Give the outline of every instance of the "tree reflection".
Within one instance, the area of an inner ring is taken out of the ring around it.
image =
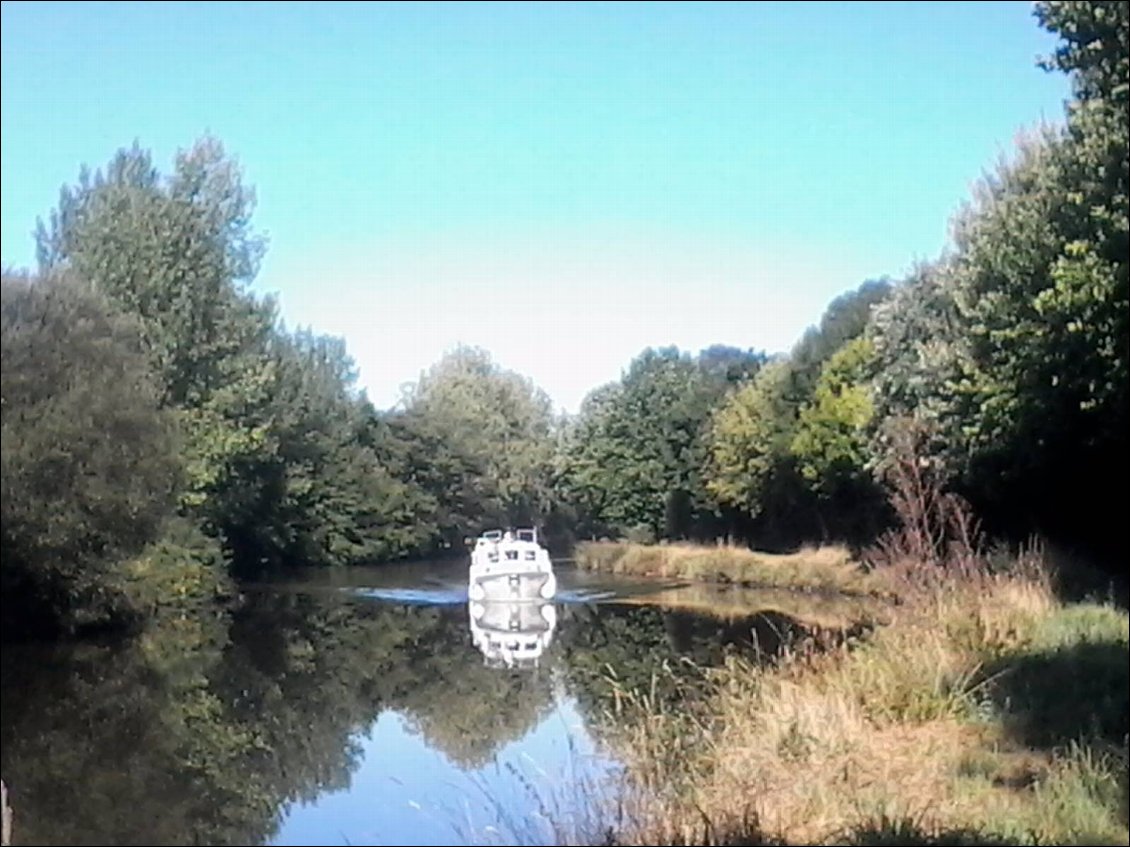
[[[591,726],[612,712],[618,690],[636,687],[673,706],[702,681],[703,667],[718,662],[729,645],[748,644],[754,634],[767,652],[790,630],[790,618],[761,616],[718,623],[690,613],[637,606],[560,606],[549,616],[536,603],[520,610],[450,606],[404,606],[368,601],[345,590],[250,590],[242,607],[229,617],[164,619],[133,642],[69,648],[6,647],[2,653],[4,687],[0,691],[0,766],[11,791],[17,844],[257,844],[272,838],[288,805],[348,787],[361,759],[360,738],[384,710],[396,710],[424,742],[466,770],[488,764],[501,747],[526,735],[555,707],[555,692],[565,687]],[[494,667],[474,641],[471,628],[511,632],[512,625],[545,640],[536,667]]]
[[[270,840],[288,803],[347,788],[361,758],[358,737],[386,708],[400,711],[425,741],[464,768],[485,765],[502,745],[527,733],[553,705],[550,673],[507,673],[488,668],[469,640],[464,608],[404,607],[358,601],[343,593],[265,592],[251,595],[230,621],[169,620],[131,643],[70,649],[4,648],[0,761],[16,813],[16,843],[249,844]]]
[[[171,621],[126,645],[91,646],[70,650],[7,646],[0,657],[5,684],[0,695],[0,757],[15,813],[13,840],[19,844],[107,843],[122,844],[258,843],[274,830],[278,807],[258,795],[258,786],[242,782],[231,764],[242,756],[249,740],[238,728],[222,721],[223,705],[208,689],[208,675],[218,662],[222,632],[198,621]]]
[[[774,610],[721,619],[686,611],[639,605],[597,605],[564,608],[559,642],[566,686],[591,727],[627,719],[616,708],[623,692],[645,692],[655,707],[689,706],[703,693],[707,669],[721,663],[727,653],[734,651],[771,658],[809,633],[809,628],[789,616]]]

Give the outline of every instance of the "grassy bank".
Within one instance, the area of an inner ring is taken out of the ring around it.
[[[867,594],[877,590],[882,586],[873,576],[865,572],[844,547],[834,546],[804,549],[796,553],[779,555],[759,552],[732,545],[714,545],[670,544],[648,545],[625,542],[582,542],[575,550],[575,562],[581,568],[627,575],[672,578],[737,585]]]
[[[617,743],[629,761],[633,790],[631,822],[608,843],[757,844],[765,843],[968,844],[1127,844],[1128,618],[1125,611],[1095,603],[1064,605],[1057,600],[1041,567],[1029,564],[991,575],[985,567],[917,586],[904,573],[900,604],[891,607],[891,620],[863,643],[830,652],[794,655],[773,668],[760,668],[736,659],[712,675],[712,695],[701,709],[659,709],[642,694],[631,704],[646,720],[627,721]]]

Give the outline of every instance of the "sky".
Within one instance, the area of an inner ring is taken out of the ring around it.
[[[900,275],[944,249],[950,220],[977,178],[1009,152],[1017,132],[1040,121],[1060,121],[1068,80],[1035,67],[1055,43],[1032,18],[1030,2],[811,3],[78,3],[2,2],[0,40],[0,255],[5,267],[34,264],[34,221],[47,214],[84,163],[97,167],[137,140],[167,172],[176,151],[209,132],[239,161],[259,200],[253,221],[271,245],[252,290],[277,294],[285,322],[344,337],[369,397],[381,409],[398,403],[403,387],[457,344],[484,346],[501,366],[530,376],[564,410],[575,411],[586,392],[616,378],[645,346],[676,345],[691,353],[715,343],[775,352],[787,350],[832,298],[871,278]]]

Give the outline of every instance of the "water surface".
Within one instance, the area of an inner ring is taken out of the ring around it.
[[[614,789],[618,765],[602,739],[619,690],[691,678],[732,649],[772,651],[796,628],[777,603],[748,592],[743,605],[731,591],[725,603],[675,583],[613,578],[558,567],[559,595],[546,610],[476,609],[468,604],[463,564],[450,561],[297,575],[247,587],[244,607],[232,615],[169,620],[132,642],[61,646],[5,645],[0,710],[0,768],[15,810],[14,844],[555,844],[561,832],[595,824],[602,798]],[[529,629],[536,643],[520,662],[510,660]],[[701,613],[713,603],[726,610],[721,617]]]

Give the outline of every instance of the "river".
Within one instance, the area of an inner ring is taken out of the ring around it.
[[[774,652],[793,628],[793,619],[755,592],[722,591],[588,574],[561,565],[557,598],[545,607],[469,609],[462,563],[440,562],[307,574],[246,586],[244,604],[234,614],[166,619],[138,639],[64,646],[8,645],[3,648],[0,714],[0,768],[14,811],[13,844],[550,844],[583,839],[607,823],[620,766],[604,740],[626,689],[645,688],[659,698],[683,696],[729,650]],[[505,651],[520,644],[527,656],[515,667]]]

